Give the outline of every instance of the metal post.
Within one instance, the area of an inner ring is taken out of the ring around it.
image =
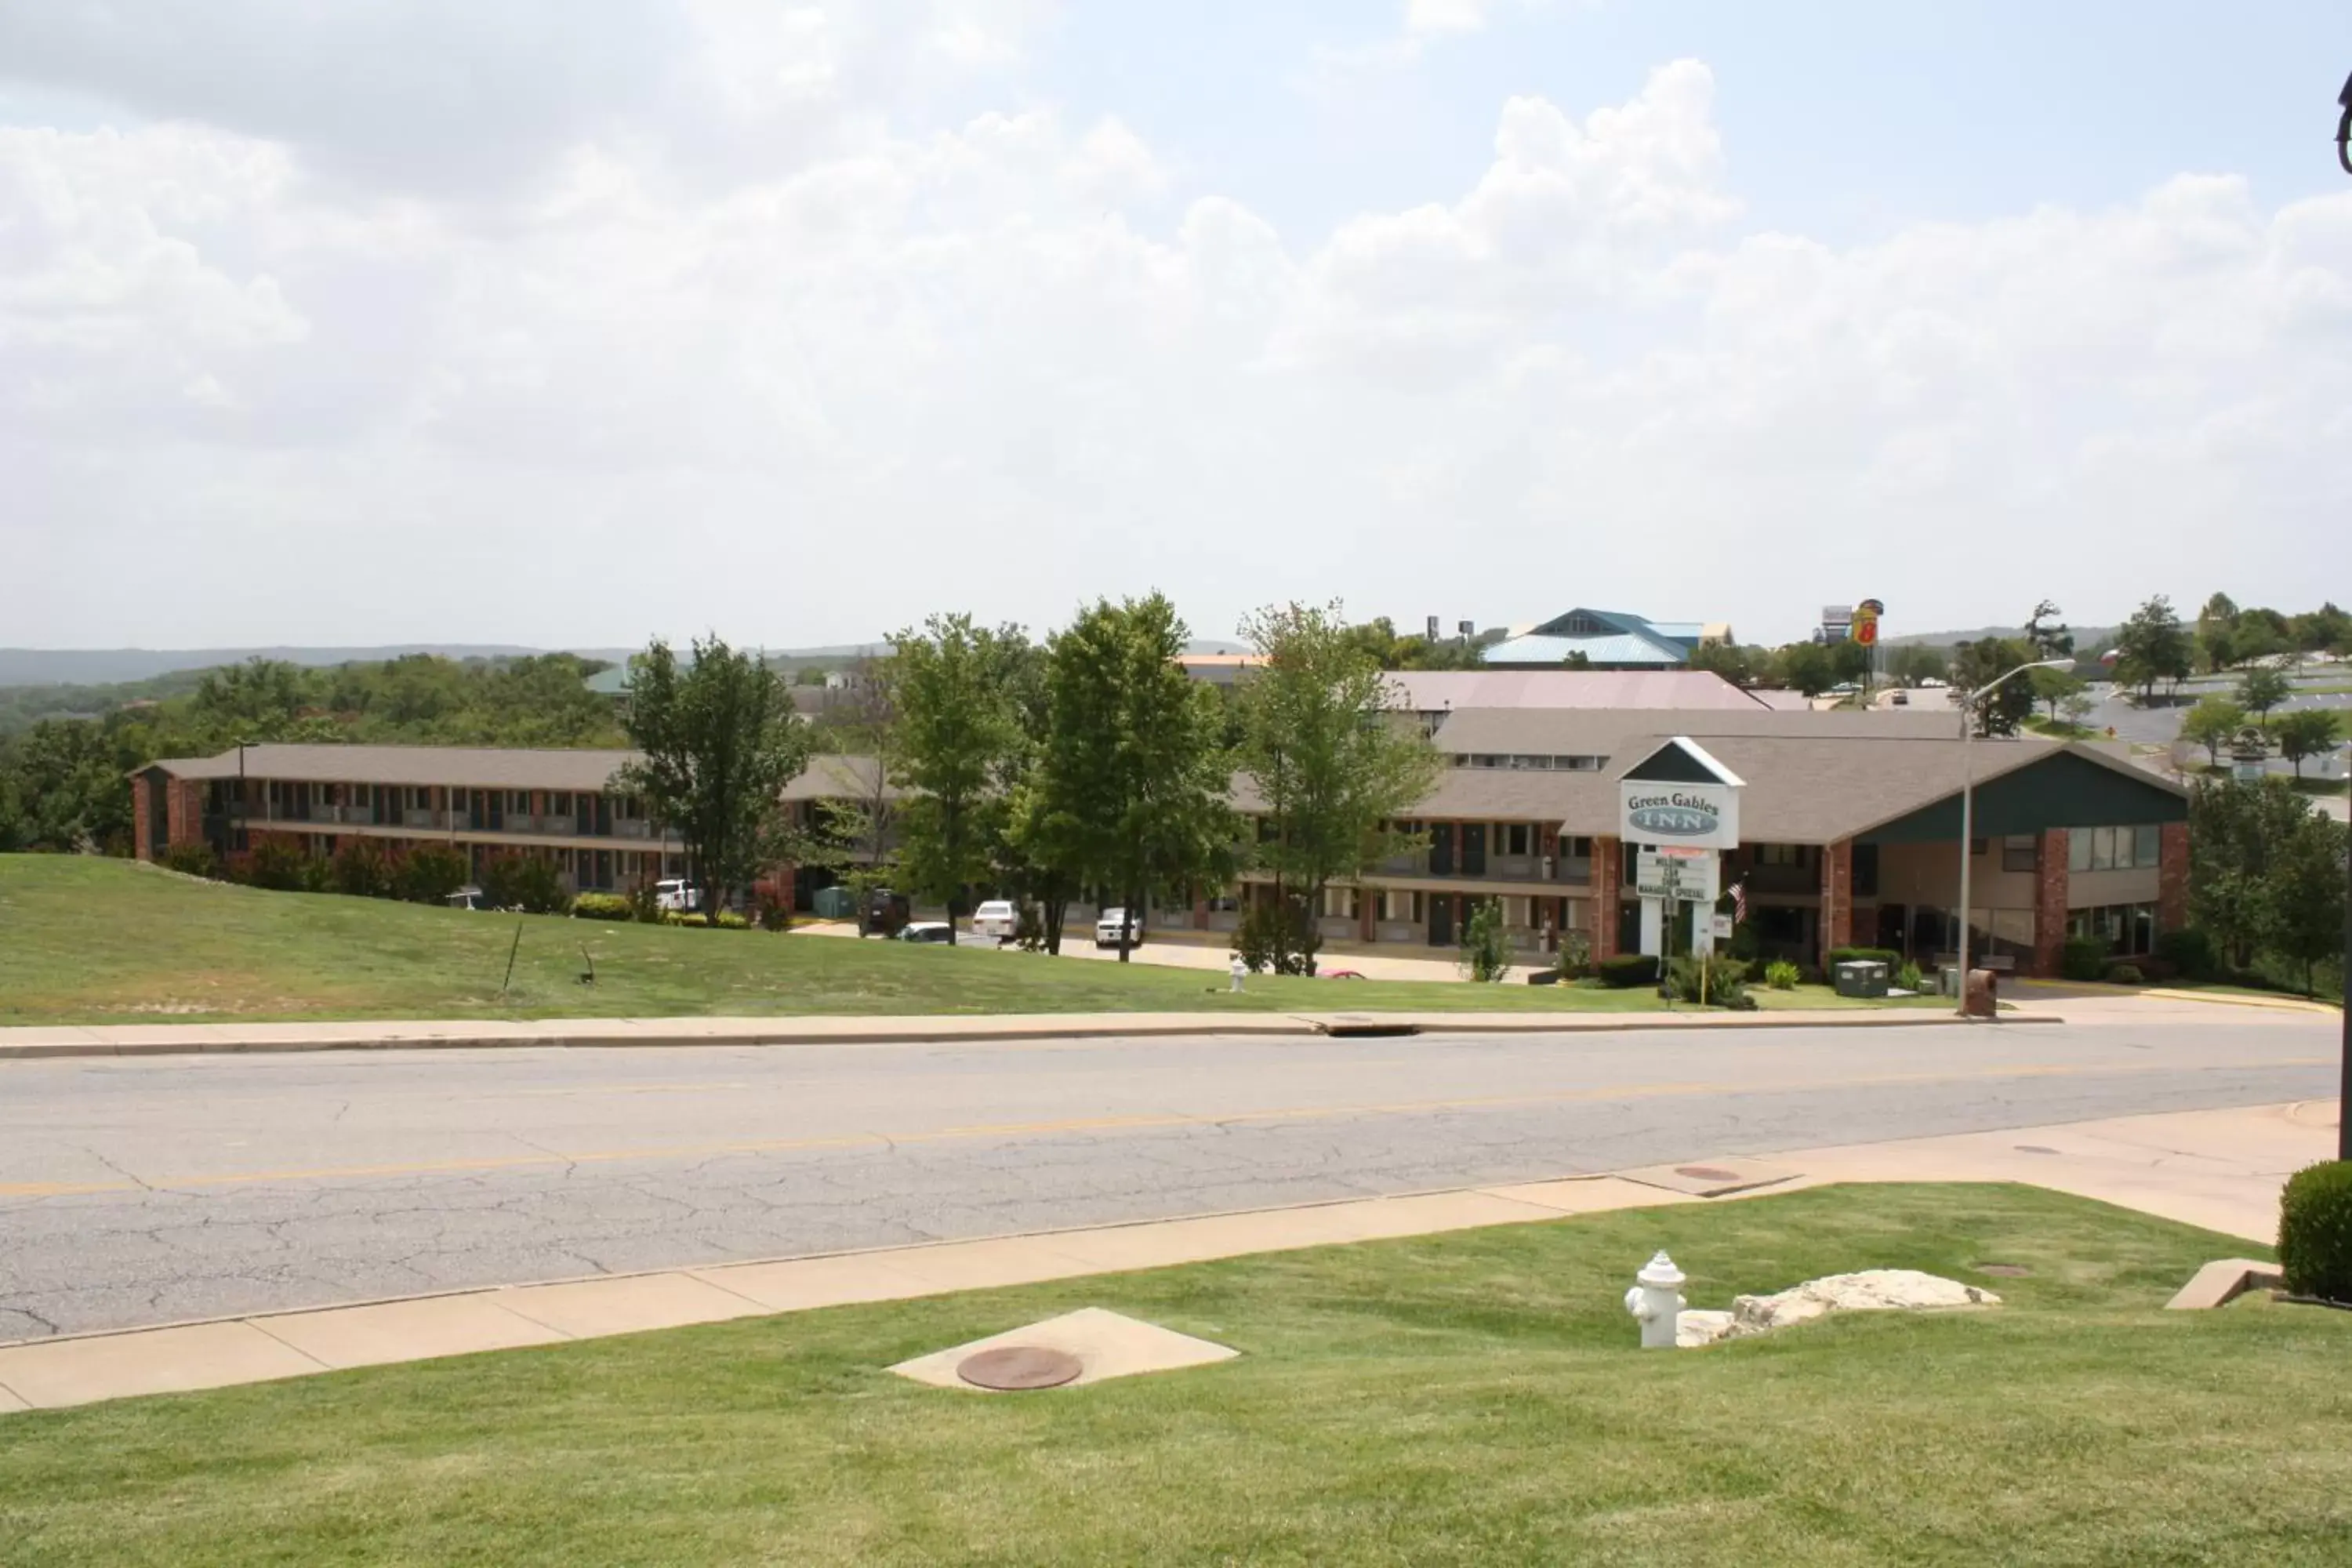
[[[1960,864],[1958,925],[1957,947],[1957,963],[1961,1010],[1965,1014],[1968,1003],[1969,956],[1972,859],[1972,743],[1974,699],[1963,705],[1962,726],[1962,760],[1963,765],[1962,817],[1959,846]]]
[[[2347,891],[2343,974],[2346,994],[2343,1000],[2339,1100],[2338,1161],[2352,1161],[2352,853],[2347,853]],[[2347,742],[2346,755],[2348,799],[2352,799],[2352,742]],[[2352,850],[2352,813],[2347,813],[2347,848]],[[2352,124],[2352,102],[2347,102],[2347,122]],[[2347,82],[2347,99],[2352,99],[2352,82]]]

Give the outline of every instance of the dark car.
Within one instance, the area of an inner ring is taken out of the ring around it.
[[[911,917],[911,904],[907,897],[886,889],[877,889],[869,892],[858,910],[859,936],[877,934],[894,938],[905,928]]]

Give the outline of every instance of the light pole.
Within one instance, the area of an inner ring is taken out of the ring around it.
[[[2345,937],[2346,996],[2343,1000],[2339,1100],[2338,1161],[2352,1161],[2352,853],[2347,853],[2347,893]],[[2345,756],[2348,800],[2352,800],[2352,740],[2347,740]],[[2352,81],[2347,81],[2345,95],[2347,126],[2352,126]],[[2347,838],[2352,840],[2352,810],[2347,810]],[[2352,172],[2352,162],[2347,162],[2347,172]]]
[[[1961,726],[1963,776],[1962,817],[1959,845],[1960,880],[1957,958],[1962,1014],[1967,1010],[1973,825],[1972,796],[1973,790],[1972,743],[1976,704],[2013,678],[2041,668],[2071,668],[2074,662],[2071,658],[2034,661],[2012,668],[1969,694],[1961,701]]]

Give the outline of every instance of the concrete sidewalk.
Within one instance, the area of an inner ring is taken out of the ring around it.
[[[845,1016],[114,1025],[0,1027],[0,1059],[374,1049],[840,1045],[1223,1035],[1307,1037],[1354,1033],[1554,1033],[1700,1027],[1725,1029],[1956,1025],[1965,1022],[1939,1008],[1859,1007],[1730,1013],[1565,1011],[1300,1013],[1231,1011],[965,1016]],[[2003,1023],[2053,1022],[2053,1014],[2004,1014]]]
[[[1602,1175],[859,1252],[510,1287],[0,1346],[0,1412],[244,1384],[336,1370],[664,1329],[730,1319],[1112,1273],[1312,1247],[1557,1219],[1570,1215],[1774,1193],[1836,1182],[2018,1181],[2064,1191],[2266,1243],[2272,1237],[2279,1187],[2295,1167],[2333,1154],[2335,1106],[2304,1104],[2160,1115],[1724,1160]]]

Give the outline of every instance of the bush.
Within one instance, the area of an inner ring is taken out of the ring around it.
[[[758,922],[762,931],[772,932],[785,932],[791,928],[793,912],[788,903],[777,899],[763,900],[759,907]]]
[[[1498,983],[1507,976],[1510,956],[1501,901],[1490,899],[1478,902],[1463,926],[1461,944],[1461,967],[1466,979],[1481,983]]]
[[[1752,921],[1741,921],[1734,926],[1728,947],[1730,956],[1752,963],[1760,958],[1760,940]]]
[[[2061,974],[2065,979],[2078,981],[2098,981],[2105,975],[2109,958],[2109,948],[2105,942],[2093,938],[2070,938],[2063,945],[2060,963]]]
[[[1799,983],[1801,973],[1800,967],[1791,961],[1776,960],[1768,963],[1765,970],[1765,979],[1768,988],[1780,991],[1792,991]]]
[[[2211,939],[2201,930],[2189,928],[2165,931],[2157,936],[2154,956],[2169,966],[2173,973],[2189,980],[2213,979],[2220,966]]]
[[[665,923],[667,912],[661,908],[656,889],[651,882],[639,884],[625,895],[630,907],[632,919],[640,923]]]
[[[1921,993],[1927,989],[1925,975],[1916,962],[1904,962],[1895,973],[1895,985],[1898,988],[1915,993]]]
[[[534,855],[499,857],[487,863],[481,881],[486,900],[494,907],[538,914],[560,914],[568,912],[572,901],[552,860]]]
[[[1622,954],[1601,961],[1597,967],[1598,976],[1605,986],[1612,988],[1629,989],[1655,984],[1660,977],[1659,960],[1653,954]]]
[[[248,861],[248,879],[252,886],[271,890],[299,891],[309,887],[310,858],[289,840],[275,837],[263,837],[255,846]]]
[[[2294,1173],[2283,1193],[2277,1249],[2287,1292],[2352,1304],[2352,1161],[2319,1162]]]
[[[1289,963],[1281,966],[1279,972],[1299,973],[1312,961],[1298,906],[1269,902],[1253,904],[1244,911],[1231,944],[1252,973],[1277,968],[1276,953],[1285,948],[1292,955]]]
[[[712,918],[711,924],[717,929],[745,931],[751,929],[752,922],[749,918],[730,910],[720,910]]]
[[[685,928],[706,929],[709,922],[702,912],[682,912],[671,910],[663,912],[665,923]]]
[[[1703,963],[1695,956],[1678,956],[1672,961],[1667,973],[1667,987],[1674,1000],[1694,1003],[1701,1001],[1701,978],[1705,979],[1706,1002],[1734,1008],[1743,997],[1749,967],[1744,962],[1727,956],[1711,956]]]
[[[392,861],[380,844],[371,839],[353,838],[344,841],[331,861],[331,879],[334,890],[347,895],[363,897],[390,897],[394,890],[396,874]]]
[[[217,858],[209,844],[199,841],[172,845],[165,851],[162,863],[170,869],[186,875],[210,879],[217,877],[220,869]]]
[[[1592,972],[1590,935],[1580,929],[1570,929],[1559,933],[1555,968],[1559,981],[1571,981],[1590,976]]]
[[[453,849],[435,845],[425,845],[411,851],[399,865],[396,885],[399,897],[411,902],[439,904],[467,883],[467,867],[465,857]]]
[[[2137,985],[2145,984],[2145,978],[2139,967],[2130,962],[2113,964],[2106,972],[2105,977],[2108,984],[2125,985]]]
[[[627,921],[635,918],[635,912],[630,899],[620,893],[583,893],[574,899],[572,912],[577,918],[604,921]]]
[[[1902,954],[1895,950],[1873,947],[1844,946],[1832,949],[1825,957],[1824,969],[1833,974],[1838,964],[1848,962],[1873,962],[1885,964],[1890,975],[1895,973],[1905,962]]]

